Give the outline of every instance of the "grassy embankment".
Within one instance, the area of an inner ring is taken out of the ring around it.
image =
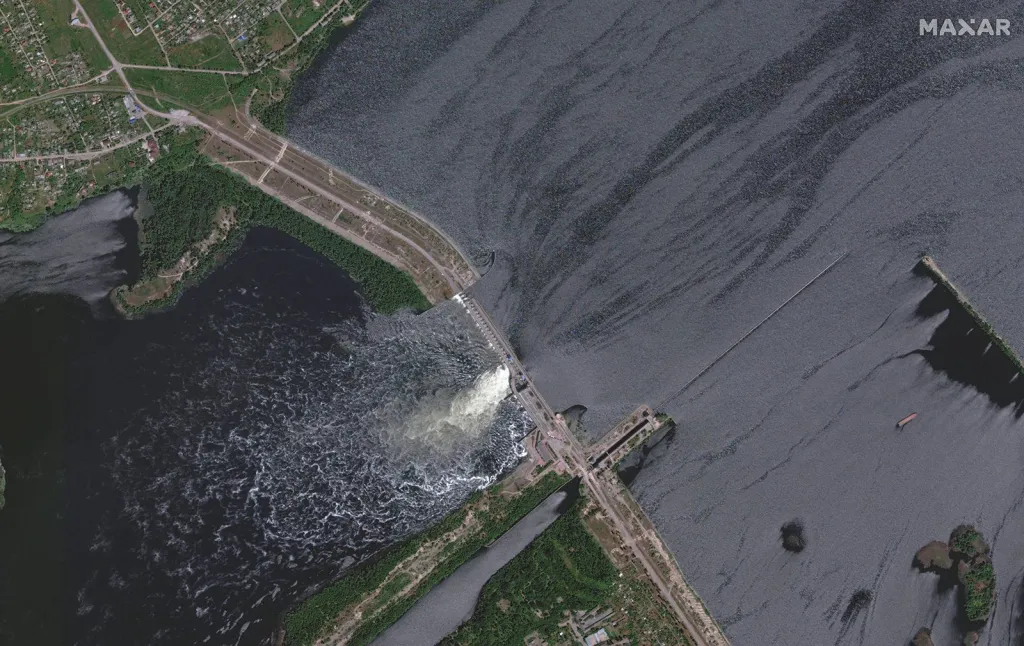
[[[410,276],[362,248],[340,237],[255,188],[233,174],[214,166],[196,152],[198,133],[188,131],[173,136],[167,150],[151,168],[147,178],[148,197],[155,211],[141,222],[142,277],[133,287],[116,290],[115,303],[128,315],[138,315],[173,304],[185,288],[206,275],[241,243],[247,229],[256,226],[267,226],[283,231],[326,257],[349,273],[359,284],[369,304],[378,312],[389,313],[405,308],[425,311],[430,305]],[[187,254],[193,261],[183,268],[181,261]],[[222,235],[210,237],[222,225]],[[217,217],[230,212],[227,222]]]
[[[550,472],[535,483],[512,497],[501,495],[502,483],[473,495],[466,504],[421,534],[387,550],[373,559],[350,570],[344,577],[301,603],[284,617],[285,642],[287,646],[308,645],[329,634],[339,616],[379,589],[374,605],[377,612],[367,613],[347,643],[351,646],[368,644],[403,614],[422,596],[452,573],[480,549],[500,536],[540,503],[569,480],[567,476]],[[445,545],[436,564],[429,574],[404,595],[400,595],[402,584],[396,582],[402,573],[393,574],[400,564],[430,542],[436,541],[465,523],[471,510],[474,515],[470,533]]]
[[[1010,360],[1019,371],[1024,375],[1024,364],[1021,359],[1009,345],[981,315],[971,304],[966,297],[939,268],[931,257],[926,255],[922,257],[919,263],[920,268],[948,291],[959,304],[966,310],[979,326],[990,338],[995,346],[999,348]]]

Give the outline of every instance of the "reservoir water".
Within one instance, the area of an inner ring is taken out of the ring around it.
[[[9,272],[0,277],[0,323],[5,344],[0,437],[8,478],[7,507],[0,515],[0,594],[4,609],[0,623],[4,643],[71,644],[268,644],[279,613],[310,589],[338,575],[347,566],[438,518],[518,462],[527,421],[521,410],[507,400],[509,375],[457,305],[445,304],[422,315],[376,316],[366,311],[352,281],[329,262],[289,238],[268,229],[255,229],[235,255],[168,312],[128,323],[112,315],[101,296],[128,276],[124,255],[132,256],[128,199],[119,194],[90,203],[0,247]]]
[[[1024,425],[1012,396],[978,376],[977,350],[954,352],[944,343],[946,311],[928,305],[932,284],[912,271],[920,254],[929,253],[1013,347],[1024,351],[1024,187],[1018,179],[1024,131],[1012,116],[1024,100],[1021,35],[978,38],[919,35],[920,18],[1003,18],[1024,25],[1017,3],[847,0],[759,2],[471,2],[379,0],[299,84],[288,129],[301,143],[441,224],[469,254],[495,252],[495,266],[472,291],[516,344],[535,382],[556,409],[582,403],[589,430],[600,433],[642,402],[663,409],[680,423],[677,432],[651,453],[631,484],[692,583],[735,644],[895,644],[908,642],[919,626],[932,626],[938,644],[955,639],[955,597],[909,567],[916,549],[971,521],[992,540],[999,587],[998,603],[982,644],[1012,644],[1024,637],[1021,510]],[[823,268],[846,253],[843,260],[693,384],[683,387]],[[807,546],[799,555],[781,549],[780,527],[796,518],[804,524]],[[897,435],[895,421],[916,410],[920,417]]]

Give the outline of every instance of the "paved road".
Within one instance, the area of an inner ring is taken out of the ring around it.
[[[197,68],[184,68],[172,66],[156,66],[132,64],[121,64],[121,68],[151,70],[200,73],[230,75],[239,75],[244,76],[248,73],[241,71],[217,70],[213,69]]]
[[[82,21],[91,32],[101,47],[111,64],[114,72],[120,77],[125,87],[134,95],[134,93],[124,73],[121,65],[111,52],[84,8],[78,0],[74,0],[75,7],[84,20]]]

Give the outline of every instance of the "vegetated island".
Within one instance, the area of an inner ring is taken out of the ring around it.
[[[980,639],[980,632],[989,618],[995,599],[995,576],[989,546],[982,535],[974,526],[964,524],[954,529],[950,536],[948,544],[937,540],[929,542],[916,553],[914,563],[922,571],[936,572],[949,583],[958,585],[958,595],[963,622],[965,626],[964,644],[973,646]],[[921,630],[915,638],[920,637],[925,645],[931,642],[930,634],[924,636]]]

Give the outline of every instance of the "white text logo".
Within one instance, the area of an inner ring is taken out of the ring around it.
[[[998,19],[990,20],[986,18],[978,20],[973,18],[969,19],[945,19],[940,23],[938,18],[928,19],[919,19],[919,35],[948,36],[981,36],[1010,35],[1010,21],[1006,19]]]

